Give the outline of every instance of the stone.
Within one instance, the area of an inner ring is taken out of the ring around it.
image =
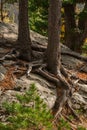
[[[0,71],[0,80],[1,82],[4,78],[4,73],[3,75]]]
[[[45,82],[44,79],[40,79],[40,78],[38,79],[42,81],[35,80],[35,77],[37,80],[37,76],[35,75],[34,74],[32,79],[25,78],[27,77],[25,76],[24,76],[19,79],[17,79],[15,88],[18,89],[16,88],[20,88],[20,91],[23,92],[28,90],[31,84],[35,84],[36,87],[40,96],[44,101],[47,105],[50,110],[53,106],[56,100],[57,96],[56,92],[56,88],[54,89],[50,88],[52,87],[49,88],[46,86],[47,84],[46,85],[44,84],[43,86],[42,82],[45,83]],[[48,84],[49,85],[49,82]]]
[[[6,69],[3,65],[0,64],[0,73],[3,73],[1,75],[6,73],[7,70]]]
[[[61,59],[62,57],[62,64],[66,66],[70,69],[77,69],[79,65],[82,65],[84,63],[82,61],[75,58],[71,56],[66,55],[62,55]]]
[[[87,104],[82,96],[78,93],[74,93],[73,95],[76,100],[79,104]]]
[[[11,60],[5,60],[3,63],[3,65],[10,66],[10,65],[14,65],[15,63],[15,61]]]

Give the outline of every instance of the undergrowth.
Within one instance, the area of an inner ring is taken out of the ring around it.
[[[25,94],[17,95],[16,94],[17,100],[17,102],[11,102],[13,103],[5,102],[2,105],[2,107],[6,114],[6,118],[7,118],[5,122],[0,122],[0,130],[54,130],[54,126],[52,122],[53,121],[53,117],[51,113],[47,108],[46,104],[44,102],[40,97],[36,88],[34,84],[33,83],[30,87],[30,88]],[[56,130],[71,130],[71,127],[69,123],[65,119],[61,118],[58,123]],[[86,130],[86,128],[81,127],[83,126],[78,126],[77,130]],[[73,119],[73,117],[71,116],[68,118]]]
[[[43,101],[39,96],[38,92],[34,84],[33,83],[30,87],[29,91],[28,91],[23,95],[16,95],[18,102],[11,102],[13,103],[5,102],[3,104],[3,110],[4,108],[7,114],[8,112],[8,116],[6,122],[8,122],[7,124],[1,123],[0,124],[0,130],[39,130],[43,128],[45,128],[45,130],[53,130],[52,127],[52,123],[51,123],[53,118],[50,112],[47,108],[46,104]]]

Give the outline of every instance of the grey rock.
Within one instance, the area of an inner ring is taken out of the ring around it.
[[[66,55],[62,55],[62,64],[66,66],[70,69],[74,69],[78,68],[79,64],[80,65],[84,63],[82,61],[70,56]]]
[[[78,84],[80,89],[81,90],[87,93],[87,85],[85,84]]]
[[[71,101],[72,105],[72,107],[75,109],[81,109],[84,108],[82,109],[87,110],[86,107],[87,109],[87,102],[85,100],[82,95],[76,92],[73,94]]]
[[[29,89],[29,88],[31,84],[35,84],[36,87],[38,91],[40,96],[44,101],[47,105],[49,109],[50,107],[50,110],[53,106],[55,102],[57,96],[56,91],[56,89],[52,89],[51,87],[49,88],[45,86],[49,85],[49,83],[45,83],[45,80],[44,79],[38,79],[41,80],[42,81],[35,80],[36,77],[36,80],[37,78],[38,80],[37,76],[34,75],[32,76],[33,78],[29,80],[29,79],[26,78],[26,76],[24,76],[20,79],[18,80],[17,78],[16,84],[16,88],[20,88],[20,91],[23,92]]]
[[[3,63],[3,65],[7,65],[8,66],[16,64],[15,63],[15,61],[11,60],[5,60]]]
[[[0,71],[0,80],[1,82],[4,78],[4,73],[3,75]]]
[[[87,73],[87,65],[86,65],[82,67],[81,70],[82,71]]]
[[[18,102],[15,95],[18,94],[24,94],[28,89],[29,91],[29,88],[31,84],[35,84],[36,87],[40,96],[44,101],[47,105],[50,110],[52,107],[53,107],[57,96],[56,91],[55,89],[51,89],[50,87],[50,89],[46,87],[42,86],[42,84],[40,84],[40,82],[34,80],[30,80],[23,76],[21,79],[17,79],[16,82],[16,86],[14,87],[17,89],[14,90],[8,90],[0,94],[0,109],[2,107],[2,103],[5,102],[9,102],[10,103],[14,101],[14,102]],[[19,88],[19,90],[17,90],[18,86]]]
[[[0,97],[0,107],[2,107],[2,103],[5,102],[9,102],[10,103],[14,101],[17,102],[17,99],[15,95],[18,94],[22,94],[22,92],[12,90],[8,90],[4,92],[3,92]]]
[[[77,103],[80,104],[87,104],[84,99],[79,93],[76,92],[74,93],[72,98],[74,98]]]
[[[0,64],[0,73],[5,74],[7,70],[6,69],[3,65]]]

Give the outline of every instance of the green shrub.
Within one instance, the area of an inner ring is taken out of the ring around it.
[[[41,128],[45,127],[46,129],[47,130],[52,130],[52,122],[51,124],[52,119],[52,115],[51,115],[49,110],[47,109],[46,105],[43,101],[39,96],[36,88],[34,84],[32,84],[29,90],[30,91],[28,91],[23,95],[16,95],[16,96],[18,100],[18,102],[12,102],[11,104],[7,102],[3,103],[3,107],[9,115],[7,119],[8,124],[4,125],[6,124],[0,123],[0,130],[20,130],[18,129],[26,130],[28,128],[31,130],[39,130]]]

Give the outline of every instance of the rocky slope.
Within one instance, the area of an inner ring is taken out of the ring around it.
[[[14,43],[7,41],[15,41],[17,38],[17,30],[18,30],[16,25],[11,25],[3,23],[0,23],[0,90],[0,109],[1,111],[2,102],[7,101],[11,102],[17,100],[15,96],[15,95],[19,93],[20,94],[24,93],[27,89],[29,89],[30,84],[34,83],[36,86],[42,99],[46,102],[47,106],[51,109],[53,106],[55,102],[57,97],[56,90],[56,86],[52,83],[51,83],[41,76],[37,74],[32,73],[31,72],[27,78],[26,74],[27,76],[27,69],[24,65],[26,64],[26,62],[18,60],[15,59],[15,54],[12,54],[10,53],[13,48],[14,50]],[[73,81],[76,85],[76,91],[73,93],[70,104],[71,106],[74,110],[78,109],[78,110],[82,109],[86,112],[84,112],[85,119],[87,119],[87,67],[86,58],[81,57],[78,53],[75,53],[70,50],[70,49],[63,45],[61,45],[62,51],[62,56],[61,60],[64,67],[67,68],[69,75],[73,77],[72,78]],[[43,57],[42,52],[44,52],[45,49],[46,51],[47,42],[47,38],[39,34],[32,31],[31,30],[32,47],[36,52],[41,46],[42,48],[41,52],[39,49],[39,55]],[[3,121],[5,120],[5,115],[2,115],[2,113],[0,113],[0,120]],[[2,92],[2,88],[8,89]],[[37,47],[36,47],[34,43],[37,43]],[[7,59],[6,57],[7,55]],[[3,58],[4,56],[4,60]]]

